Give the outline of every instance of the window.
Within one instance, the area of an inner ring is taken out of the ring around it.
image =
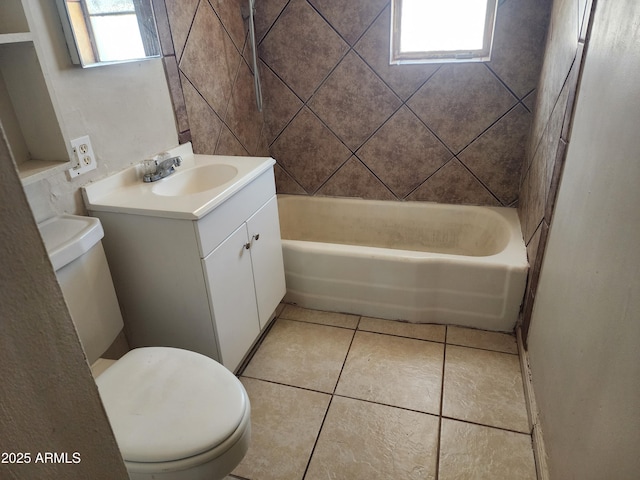
[[[490,60],[497,0],[392,0],[391,31],[391,64],[484,61]]]
[[[134,60],[159,55],[159,50],[152,13],[150,0],[63,0],[70,20],[73,27],[73,34],[83,65],[92,65],[102,62],[110,62]]]
[[[132,0],[114,0],[106,1],[87,0],[86,4],[88,16],[93,33],[99,61],[111,61],[123,59],[130,59],[143,58],[145,54],[137,19],[135,8]]]

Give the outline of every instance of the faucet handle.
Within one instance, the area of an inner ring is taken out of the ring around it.
[[[180,166],[182,162],[182,160],[181,156],[175,156],[166,159],[159,162],[158,167],[159,165],[159,169],[164,169],[169,170],[173,168],[175,166]]]

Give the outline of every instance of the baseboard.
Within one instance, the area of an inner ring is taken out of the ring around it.
[[[520,362],[520,366],[522,374],[525,398],[529,417],[529,425],[531,430],[533,450],[537,476],[537,480],[549,480],[549,475],[546,452],[534,393],[529,365],[528,354],[524,347],[521,329],[519,325],[516,331]]]

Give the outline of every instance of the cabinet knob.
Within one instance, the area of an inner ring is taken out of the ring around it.
[[[244,244],[244,248],[248,250],[249,248],[250,250],[251,245],[251,244],[252,243],[248,242]]]
[[[259,233],[252,236],[252,240],[255,239],[256,241],[259,240],[260,234]]]

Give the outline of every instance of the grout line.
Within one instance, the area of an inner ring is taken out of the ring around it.
[[[347,399],[359,401],[370,404],[384,406],[410,412],[436,417],[440,416],[436,413],[432,413],[421,410],[414,409],[377,401],[364,399],[343,394],[334,394],[331,396],[336,397],[345,398]]]
[[[443,419],[451,420],[472,425],[484,427],[507,432],[514,433],[527,436],[531,436],[530,433],[502,427],[472,421],[443,415],[442,418]]]
[[[391,336],[389,337],[403,338],[420,341],[436,343],[441,344],[445,343],[444,339],[443,341],[431,339],[417,338],[412,336],[408,336],[397,334],[383,332],[363,329],[359,329],[359,331],[363,332]]]
[[[438,433],[436,453],[436,465],[435,480],[438,480],[439,476],[439,471],[441,448],[441,441],[443,421],[443,412],[445,377],[446,354],[447,346],[448,326],[445,326],[445,342],[443,348],[443,360],[442,364],[441,385],[440,399],[439,418]]]
[[[270,380],[266,379],[243,374],[241,377],[245,378],[259,381],[287,387],[306,391],[316,393],[332,396],[332,393],[324,391],[314,389],[307,387],[303,387],[286,383],[280,381]]]
[[[306,391],[328,395],[332,399],[335,397],[340,397],[372,404],[385,406],[402,410],[441,418],[484,427],[525,435],[532,435],[529,433],[520,431],[472,421],[444,415],[442,413],[442,402],[444,382],[444,377],[443,379],[441,391],[440,414],[436,413],[432,413],[414,409],[371,400],[364,399],[343,394],[329,393],[322,391],[288,384],[271,380],[266,380],[261,378],[243,375],[244,378],[248,378],[254,380]],[[443,376],[444,374],[444,366],[443,368]]]
[[[336,390],[348,358],[351,349],[354,341],[357,330],[353,330],[353,332],[352,337],[350,342],[341,368],[335,384],[333,390],[332,395],[335,395]],[[360,319],[359,317],[358,322],[359,324]]]
[[[320,436],[326,420],[333,401],[333,395],[330,396],[329,402],[319,429],[315,439],[314,444],[309,455],[302,477],[304,479],[310,466],[311,461]]]
[[[414,336],[403,335],[394,333],[383,332],[370,329],[362,329],[359,325],[363,316],[359,316],[356,326],[354,328],[311,321],[284,317],[281,315],[277,318],[279,319],[311,324],[345,329],[395,337],[434,343],[445,344],[462,347],[498,353],[503,353],[511,355],[518,355],[517,351],[514,353],[487,347],[482,347],[446,341],[446,332],[445,335],[445,340],[418,338]],[[446,328],[448,326],[452,326],[459,327],[456,325],[451,325],[426,323],[422,325],[442,326]],[[509,333],[501,332],[496,332],[489,330],[477,330],[483,332],[510,335]],[[468,327],[464,327],[460,326],[460,328],[470,328]],[[409,324],[412,325],[421,325],[419,324]],[[396,320],[387,320],[393,322]],[[348,315],[357,316],[352,314]]]
[[[329,400],[329,403],[326,410],[313,446],[310,453],[302,478],[304,479],[307,473],[317,445],[334,398],[336,389],[345,366],[350,350],[353,343],[359,322],[360,322],[361,316],[359,316],[357,322],[356,327],[353,331],[352,337],[348,348],[341,368]]]
[[[342,326],[316,322],[305,320],[296,319],[292,318],[280,317],[280,319],[290,321],[294,321],[300,323],[330,327],[339,328],[341,329],[354,331],[357,330],[357,326],[353,328],[349,327]]]
[[[460,344],[458,343],[451,343],[447,342],[447,345],[466,348],[470,348],[472,349],[485,351],[497,353],[502,353],[510,355],[518,356],[518,353],[504,352],[506,351],[497,350],[489,348],[473,346]]]
[[[449,340],[449,332],[451,325],[445,325],[445,336],[443,342],[408,337],[380,332],[372,332],[360,329],[362,316],[358,316],[355,328],[349,328],[300,320],[283,318],[284,307],[273,319],[265,330],[260,341],[246,362],[245,368],[275,323],[279,319],[339,328],[352,331],[352,337],[332,392],[326,392],[275,381],[244,375],[244,377],[259,381],[322,394],[330,396],[329,401],[306,464],[303,477],[306,476],[308,470],[333,401],[335,397],[347,398],[372,404],[381,405],[431,416],[438,418],[438,426],[434,480],[439,480],[440,459],[442,451],[443,419],[454,420],[460,422],[523,435],[529,435],[534,453],[538,480],[547,480],[548,477],[540,474],[539,465],[539,455],[544,453],[541,434],[537,425],[533,425],[533,432],[524,432],[471,421],[443,415],[447,346],[450,345],[512,355],[512,353],[470,346],[453,344]],[[376,334],[442,344],[443,349],[439,413],[432,413],[350,396],[336,394],[337,387],[349,356],[350,351],[355,340],[355,336],[358,331]],[[521,332],[517,331],[517,341],[524,385],[526,394],[527,390],[526,381],[531,379],[525,373],[526,352],[522,348]],[[531,407],[529,402],[534,401],[527,396],[527,408]],[[247,480],[242,477],[232,476],[241,480]],[[534,422],[530,421],[529,426]]]

